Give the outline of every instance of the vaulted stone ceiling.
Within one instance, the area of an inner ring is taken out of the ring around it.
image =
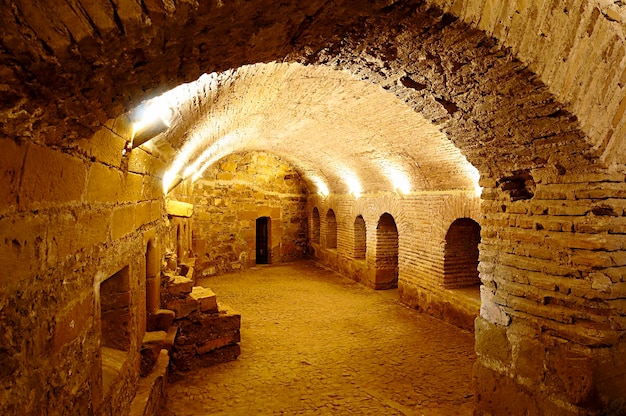
[[[171,127],[144,146],[160,153],[169,165],[167,181],[173,180],[175,175],[190,177],[230,153],[253,150],[266,150],[289,160],[298,168],[310,185],[311,191],[325,193],[368,193],[397,190],[401,192],[460,189],[474,189],[479,175],[455,146],[432,124],[384,89],[358,79],[346,71],[332,70],[327,67],[269,63],[248,66],[218,74],[204,75],[196,82],[180,86],[153,100],[161,102]]]
[[[410,108],[441,131],[485,177],[502,178],[523,170],[548,168],[560,173],[595,165],[622,124],[617,114],[583,131],[569,104],[555,97],[548,86],[491,37],[438,8],[447,2],[409,1],[353,1],[269,2],[260,0],[241,2],[171,2],[126,0],[110,2],[6,1],[0,24],[3,29],[0,69],[3,78],[0,134],[70,148],[75,140],[88,137],[108,120],[119,116],[147,99],[207,73],[221,73],[243,67],[236,75],[257,71],[244,66],[257,63],[287,62],[326,67],[331,79],[312,88],[329,88],[344,100],[337,107],[364,112],[364,100],[347,103],[350,96],[378,97],[386,103],[394,100],[378,92],[382,88],[407,106],[394,112],[413,119],[406,125],[420,124],[420,116],[408,116],[405,109]],[[442,142],[430,149],[414,137],[408,150],[409,128],[403,130],[400,117],[395,130],[385,134],[380,128],[392,115],[375,110],[386,106],[373,104],[368,111],[383,119],[377,128],[372,118],[336,117],[333,123],[316,112],[332,110],[311,100],[311,109],[294,110],[295,101],[286,100],[284,108],[273,108],[301,118],[299,133],[310,136],[314,125],[304,120],[319,120],[318,128],[333,134],[336,147],[346,149],[344,164],[353,169],[358,165],[366,192],[389,189],[388,180],[378,173],[377,160],[389,159],[410,173],[413,186],[428,189],[470,188],[467,179],[455,174],[467,170],[457,164],[459,153]],[[266,141],[277,153],[290,154],[303,171],[324,175],[338,193],[347,189],[337,164],[321,169],[334,153],[319,159],[299,156],[300,146],[277,147],[278,138],[295,126],[293,121],[280,120],[269,109],[254,121],[246,120],[247,125],[263,126]],[[239,104],[233,94],[228,103],[239,127],[250,110],[251,95]],[[382,139],[366,165],[353,158],[356,152],[364,155],[373,148],[372,131]],[[188,138],[195,127],[185,134],[169,135],[173,148],[181,148],[180,139]],[[259,71],[251,85],[268,85],[268,75]],[[349,78],[373,85],[355,87],[363,91],[353,95],[345,85],[358,85]],[[470,20],[474,1],[456,11]],[[551,22],[567,15],[567,9],[554,8]],[[237,79],[225,83],[242,90],[247,82]],[[426,152],[445,149],[449,156],[430,157]],[[338,71],[352,74],[335,86]],[[498,20],[512,31],[518,27],[502,19]],[[192,116],[183,125],[197,126]],[[518,10],[532,16],[533,8]],[[340,140],[337,130],[340,126],[345,129]],[[199,117],[215,115],[204,111]],[[620,53],[607,50],[611,57]],[[594,34],[594,25],[586,33]]]

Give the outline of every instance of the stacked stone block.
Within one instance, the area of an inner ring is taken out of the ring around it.
[[[162,299],[162,303],[176,315],[173,324],[177,331],[171,353],[171,366],[174,376],[197,366],[206,366],[236,359],[240,353],[240,330],[241,316],[223,305],[218,305],[215,293],[210,289],[195,285],[193,260],[182,266],[185,275],[181,275],[181,267],[177,267],[176,270],[164,272]]]

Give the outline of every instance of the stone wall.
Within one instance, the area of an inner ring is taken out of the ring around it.
[[[94,136],[76,141],[72,147],[55,147],[0,138],[0,253],[3,269],[0,279],[0,321],[3,329],[0,338],[0,414],[21,414],[127,414],[139,374],[139,347],[145,330],[146,308],[146,251],[149,244],[158,252],[165,229],[163,204],[158,173],[162,167],[159,161],[139,148],[122,158],[123,140],[115,133],[116,124],[111,122]]]
[[[383,220],[383,232],[390,229],[390,216],[397,227],[398,241],[398,285],[401,301],[416,308],[465,328],[472,328],[474,318],[478,313],[478,287],[472,300],[460,302],[458,298],[459,294],[453,290],[446,290],[444,286],[444,263],[445,237],[451,224],[458,218],[471,218],[480,223],[479,199],[473,192],[459,191],[436,193],[417,193],[405,196],[395,194],[379,195],[364,195],[357,199],[352,196],[331,195],[325,198],[315,195],[310,196],[308,208],[309,219],[313,231],[312,214],[315,207],[319,210],[321,219],[321,238],[319,244],[309,240],[310,251],[312,256],[329,267],[370,287],[382,289],[391,287],[381,280],[379,270],[387,270],[388,250],[383,248],[381,253],[376,252],[381,248],[377,240],[381,216]],[[337,224],[337,249],[329,248],[324,234],[326,214],[331,209],[335,212]],[[359,259],[359,252],[355,252],[355,220],[361,215],[366,225],[366,238],[365,259]]]
[[[193,250],[197,257],[196,269],[208,275],[225,272],[244,267],[252,267],[256,262],[256,220],[260,217],[270,217],[270,263],[277,263],[302,258],[306,249],[307,217],[306,212],[307,190],[299,175],[289,163],[275,156],[262,152],[252,152],[243,154],[233,154],[219,161],[205,172],[202,178],[194,184]]]

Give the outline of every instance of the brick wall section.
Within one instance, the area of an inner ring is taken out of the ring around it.
[[[441,318],[450,320],[459,325],[472,328],[471,320],[478,312],[478,308],[472,311],[461,311],[469,317],[462,323],[449,310],[454,302],[454,294],[443,287],[445,237],[451,224],[458,218],[472,218],[480,222],[479,200],[472,192],[457,191],[445,193],[418,193],[402,197],[395,194],[377,195],[365,195],[356,200],[353,196],[331,195],[325,198],[315,195],[309,197],[309,213],[316,207],[323,212],[333,208],[337,220],[338,246],[336,250],[326,250],[324,246],[309,241],[310,251],[314,257],[324,264],[345,275],[370,287],[376,287],[378,222],[383,214],[391,215],[396,225],[398,236],[398,283],[401,301],[409,305]],[[366,224],[367,248],[364,260],[354,258],[354,224],[357,216],[362,216]]]
[[[93,138],[78,140],[72,148],[47,147],[33,142],[18,142],[5,138],[0,139],[2,151],[2,196],[0,200],[0,255],[4,270],[0,279],[1,316],[3,333],[0,337],[0,414],[38,414],[44,411],[51,415],[76,414],[92,411],[97,414],[124,413],[132,400],[139,369],[138,344],[143,336],[145,316],[145,236],[161,234],[163,227],[163,205],[158,174],[162,162],[139,149],[122,159],[123,140],[111,131],[113,121]],[[130,286],[124,297],[131,307],[126,316],[128,352],[118,384],[111,389],[109,396],[103,398],[100,357],[100,298],[95,290],[102,281],[128,265]]]
[[[335,212],[331,209],[329,209],[326,214],[325,231],[324,230],[325,242],[325,247],[329,249],[337,249],[337,222]]]
[[[265,216],[270,217],[271,264],[301,258],[305,254],[307,234],[306,189],[297,172],[284,160],[263,152],[253,152],[244,154],[233,154],[219,161],[205,172],[203,178],[194,183],[193,251],[197,257],[196,269],[209,274],[220,273],[254,265],[256,256],[256,219]]]

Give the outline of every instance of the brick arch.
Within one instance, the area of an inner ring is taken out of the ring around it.
[[[588,165],[589,147],[575,120],[525,66],[488,36],[423,1],[400,1],[389,7],[386,2],[351,3],[343,0],[323,9],[318,4],[283,6],[259,1],[243,9],[229,4],[219,8],[180,6],[172,13],[157,8],[116,11],[111,4],[89,7],[75,16],[64,17],[73,24],[67,32],[54,30],[57,24],[52,17],[41,20],[36,47],[17,21],[36,24],[19,6],[2,18],[6,32],[15,35],[7,41],[9,53],[22,57],[24,67],[10,67],[11,81],[16,83],[12,111],[24,110],[40,119],[34,132],[31,119],[28,128],[17,119],[2,128],[7,135],[32,135],[50,143],[61,144],[73,136],[71,132],[60,132],[54,127],[61,118],[78,136],[139,103],[150,94],[196,78],[202,73],[239,67],[243,64],[276,60],[325,65],[349,71],[365,80],[382,86],[438,125],[482,172],[499,178],[520,170],[546,166],[569,170]],[[256,18],[272,22],[272,34],[284,33],[285,37],[265,37],[266,44],[254,46],[260,34],[253,23]],[[26,83],[39,92],[40,100],[23,88]],[[50,101],[58,107],[57,111],[43,111]],[[167,29],[168,45],[159,41]],[[238,22],[236,27],[225,26],[221,21]],[[229,28],[229,36],[218,36]],[[97,59],[103,66],[93,66]],[[278,13],[276,7],[287,7]]]

